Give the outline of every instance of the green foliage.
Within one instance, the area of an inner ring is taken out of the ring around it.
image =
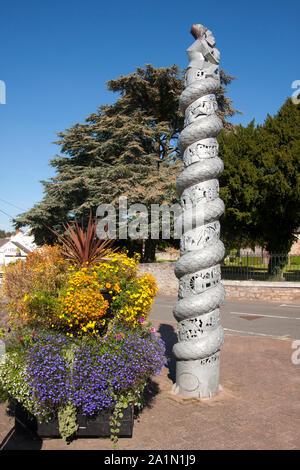
[[[66,405],[60,407],[58,411],[59,432],[63,440],[67,440],[71,439],[72,435],[74,435],[78,428],[77,419],[77,411],[75,406],[68,402]]]
[[[300,266],[300,256],[298,255],[294,255],[290,256],[290,263],[288,263],[292,266]]]
[[[143,396],[143,391],[146,384],[142,384],[133,391],[130,391],[122,394],[118,397],[116,397],[116,404],[112,412],[110,417],[111,435],[110,437],[116,450],[118,447],[118,436],[120,429],[121,424],[120,421],[123,417],[123,410],[130,408],[136,407],[141,410],[144,401]]]
[[[25,364],[25,356],[20,352],[20,348],[16,348],[16,350],[11,352],[7,352],[5,361],[0,368],[0,396],[2,401],[7,401],[11,398],[13,398],[26,407],[29,412],[33,412],[34,408],[34,400],[30,388],[25,379],[26,375]]]
[[[14,232],[7,232],[4,230],[0,229],[0,238],[7,238],[11,236],[11,234],[12,236]]]
[[[260,177],[260,171],[256,164],[257,135],[253,120],[247,127],[240,126],[236,126],[235,130],[229,133],[223,131],[219,136],[219,153],[224,162],[224,170],[220,176],[220,197],[224,200],[225,206],[225,213],[221,220],[222,228],[222,236],[228,250],[234,247],[245,247],[251,245],[259,240],[259,234],[256,227],[257,211],[257,204],[259,197],[258,180]]]
[[[261,266],[262,264],[262,258],[259,256],[249,256],[247,260],[247,257],[243,257],[242,260],[242,265],[245,266],[254,266],[252,267]]]
[[[259,187],[260,197],[258,224],[263,230],[266,248],[271,253],[288,253],[294,240],[294,234],[300,223],[299,201],[300,197],[300,105],[294,105],[291,99],[287,99],[275,117],[268,116],[264,124],[258,127],[259,151],[261,158],[262,176]]]
[[[274,117],[269,116],[263,125],[255,127],[253,121],[246,127],[238,126],[230,133],[222,132],[219,137],[220,149],[220,156],[224,161],[225,168],[220,177],[221,196],[225,203],[225,214],[221,220],[222,230],[222,236],[227,249],[259,245],[263,246],[271,253],[288,253],[295,238],[294,234],[300,223],[299,199],[300,195],[300,105],[295,105],[289,98]],[[282,267],[282,263],[276,267],[274,262],[273,268],[275,275]]]
[[[0,403],[7,403],[9,401],[10,397],[6,390],[3,389],[0,383]]]

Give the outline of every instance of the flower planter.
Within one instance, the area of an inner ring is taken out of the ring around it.
[[[18,401],[15,405],[15,429],[16,433],[21,433],[26,429],[30,431],[41,438],[60,438],[58,419],[54,418],[48,422],[43,421],[40,423],[35,416],[28,412]],[[80,414],[77,415],[77,419],[78,429],[75,434],[76,437],[109,437],[111,434],[110,422],[111,410],[104,410],[94,416],[84,416]],[[133,423],[133,407],[129,407],[123,410],[123,418],[118,418],[121,426],[117,437],[132,437]]]
[[[158,374],[166,363],[164,342],[146,320],[157,291],[155,280],[150,274],[138,275],[138,257],[130,258],[124,253],[117,253],[97,264],[76,263],[64,258],[59,246],[45,247],[28,256],[25,263],[14,263],[9,267],[3,288],[11,292],[9,308],[17,321],[12,321],[12,328],[1,333],[6,349],[5,360],[0,363],[0,395],[18,401],[15,408],[15,424],[16,432],[28,430],[35,438],[61,438],[69,441],[74,437],[111,437],[115,444],[120,437],[131,437],[133,428],[133,406],[123,409],[122,405],[142,405],[144,387],[150,377]],[[52,420],[46,421],[47,414],[55,416]],[[75,411],[88,412],[89,417]],[[24,300],[15,303],[16,298]]]

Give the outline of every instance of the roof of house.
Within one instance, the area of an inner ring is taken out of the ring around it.
[[[23,251],[28,254],[29,252],[30,254],[30,250],[26,247],[20,243],[16,241],[11,240],[13,241],[11,242]]]
[[[9,238],[4,238],[0,239],[0,248],[1,248],[7,244],[9,242],[11,243],[21,250],[27,254],[31,252],[31,250],[27,247],[21,243],[17,241],[13,240]]]
[[[10,238],[0,238],[0,247],[1,247],[7,243],[9,240],[10,242]]]

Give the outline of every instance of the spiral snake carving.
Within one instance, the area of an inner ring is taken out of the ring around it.
[[[184,128],[179,137],[178,142],[179,149],[183,157],[183,169],[177,180],[177,190],[180,196],[182,212],[180,223],[185,219],[180,242],[180,257],[175,266],[175,274],[179,280],[178,300],[173,309],[174,316],[178,322],[178,343],[174,345],[173,352],[176,358],[176,382],[173,389],[174,393],[189,397],[211,397],[219,392],[219,371],[220,349],[224,341],[224,332],[220,322],[219,307],[225,296],[225,291],[220,281],[220,262],[224,255],[224,246],[220,239],[220,226],[219,219],[224,210],[224,203],[219,197],[218,175],[223,171],[223,162],[218,156],[217,134],[222,130],[222,121],[215,115],[218,108],[216,94],[220,86],[219,62],[220,54],[215,47],[215,40],[210,30],[201,25],[193,25],[191,31],[196,41],[186,50],[190,60],[185,77],[185,88],[180,97],[180,108],[185,117]]]

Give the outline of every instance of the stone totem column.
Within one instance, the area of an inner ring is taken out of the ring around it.
[[[174,316],[178,322],[178,343],[174,345],[173,352],[176,358],[176,383],[173,389],[174,393],[187,397],[211,397],[219,392],[219,376],[220,348],[224,341],[224,332],[220,322],[219,307],[225,296],[225,290],[221,283],[220,263],[225,253],[224,246],[220,239],[220,224],[218,220],[224,210],[224,203],[219,197],[219,186],[217,177],[223,171],[223,162],[218,156],[218,143],[216,138],[222,127],[222,121],[215,115],[218,107],[215,95],[220,86],[219,66],[219,52],[215,47],[215,41],[211,31],[201,25],[193,25],[191,31],[196,41],[187,49],[189,63],[185,79],[185,88],[180,97],[180,108],[185,117],[184,128],[179,137],[178,145],[183,157],[183,169],[177,180],[177,189],[181,199],[182,214],[181,218],[184,222],[180,244],[180,257],[175,266],[175,274],[179,280],[178,300],[173,309]]]

